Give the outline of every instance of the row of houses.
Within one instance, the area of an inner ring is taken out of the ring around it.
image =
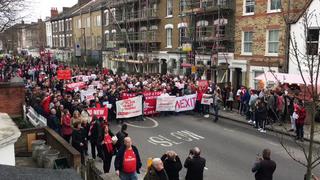
[[[195,74],[204,78],[213,80],[219,83],[230,83],[235,87],[242,85],[257,87],[258,83],[253,79],[266,71],[297,73],[298,69],[290,50],[290,37],[295,36],[302,53],[315,55],[319,54],[319,24],[311,22],[305,30],[303,26],[304,14],[319,14],[319,0],[204,0],[78,0],[77,4],[60,12],[55,8],[51,8],[51,17],[45,21],[46,35],[46,46],[54,52],[56,58],[62,61],[72,61],[95,65],[99,64],[114,71],[121,71],[145,73],[156,73]],[[320,22],[319,16],[315,15],[311,21]],[[305,34],[304,38],[299,34]],[[310,51],[311,46],[314,50]]]
[[[20,53],[24,54],[28,53],[32,55],[37,56],[39,55],[39,50],[44,49],[46,46],[46,35],[45,22],[40,19],[39,18],[37,22],[26,23],[23,21],[17,23],[11,27],[0,33],[0,43],[1,45],[0,50],[9,53]]]

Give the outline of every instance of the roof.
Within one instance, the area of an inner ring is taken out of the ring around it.
[[[72,16],[76,16],[77,15],[89,13],[90,11],[93,12],[101,9],[104,4],[107,1],[103,0],[91,0],[91,1],[85,4],[81,7],[72,12]]]
[[[4,113],[0,113],[0,125],[1,123],[0,130],[0,148],[10,145],[15,143],[20,136],[21,134],[20,130],[18,128],[11,118],[10,118],[8,114]],[[0,176],[1,178],[1,174]]]
[[[12,166],[0,165],[0,175],[1,179],[10,180],[21,180],[19,179],[28,180],[44,180],[42,179],[49,180],[55,180],[59,179],[64,180],[82,180],[79,174],[77,174],[75,170],[71,169],[57,170],[52,169],[36,168],[20,167]]]
[[[299,21],[299,20],[310,6],[313,1],[314,0],[308,0],[303,8],[302,8],[300,13],[290,22],[288,23],[293,24],[294,24]]]
[[[73,11],[74,11],[79,8],[79,4],[76,4],[71,7],[60,13],[59,14],[57,17],[53,17],[49,19],[52,21],[61,20],[61,19],[70,18]]]

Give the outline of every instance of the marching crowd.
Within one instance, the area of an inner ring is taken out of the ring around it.
[[[116,101],[121,100],[121,93],[136,93],[141,96],[143,91],[162,91],[162,95],[169,95],[180,96],[197,93],[197,98],[195,111],[201,113],[206,117],[212,107],[214,111],[214,121],[218,122],[220,108],[231,110],[236,107],[239,114],[245,116],[250,123],[261,132],[265,132],[266,124],[278,123],[282,124],[289,118],[292,125],[290,131],[296,131],[297,139],[303,141],[303,127],[306,116],[306,111],[302,100],[297,97],[294,93],[296,89],[287,87],[267,91],[250,89],[243,86],[236,91],[229,85],[220,87],[209,80],[207,90],[200,89],[195,78],[184,76],[162,75],[117,75],[105,69],[93,68],[70,67],[54,61],[49,64],[48,61],[35,58],[27,57],[21,61],[7,58],[0,59],[0,81],[9,81],[15,77],[22,77],[26,84],[26,103],[33,108],[39,114],[43,115],[47,120],[48,126],[59,134],[76,149],[80,152],[82,164],[86,161],[84,157],[88,155],[88,146],[91,145],[91,155],[94,160],[97,156],[103,160],[103,168],[105,173],[109,172],[113,155],[115,155],[115,169],[121,180],[137,179],[137,174],[142,165],[138,150],[132,143],[132,139],[128,136],[126,124],[122,124],[121,130],[115,134],[110,130],[108,122],[115,121],[119,122],[123,120],[116,118]],[[183,168],[179,157],[174,151],[169,151],[160,158],[154,158],[145,176],[144,180],[172,180],[179,179],[179,171]],[[60,69],[70,69],[74,77],[83,75],[93,77],[85,83],[86,87],[92,85],[92,81],[98,81],[102,84],[98,87],[91,100],[82,99],[79,89],[69,89],[68,84],[83,81],[83,79],[73,78],[69,80],[59,80],[56,73]],[[191,150],[189,155],[184,164],[187,170],[186,180],[202,180],[205,166],[205,159],[200,156],[200,149],[196,147]],[[108,119],[89,115],[86,109],[94,107],[98,108],[106,106],[110,103]],[[212,105],[201,104],[201,99],[204,94],[209,94],[212,98]],[[270,150],[266,150],[264,159],[270,160]],[[255,166],[252,172],[259,172],[260,166]],[[271,176],[275,170],[274,166]]]

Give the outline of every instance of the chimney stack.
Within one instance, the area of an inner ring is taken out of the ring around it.
[[[53,17],[57,17],[58,15],[58,11],[56,7],[52,7],[54,8],[51,8],[51,19]]]

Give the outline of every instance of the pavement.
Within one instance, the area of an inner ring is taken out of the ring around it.
[[[219,112],[220,117],[237,122],[252,126],[246,119],[245,116],[241,115],[235,111],[221,110]],[[280,134],[294,137],[296,135],[295,132],[291,131],[289,131],[291,128],[291,124],[287,123],[284,124],[280,126],[278,123],[274,123],[276,124],[266,126],[266,130],[267,130],[279,133]],[[320,144],[320,123],[316,123],[315,125],[314,142]],[[304,138],[306,141],[310,141],[310,125],[305,125],[304,128]],[[213,114],[213,112],[210,113]]]
[[[144,121],[134,121],[128,122],[128,132],[130,137],[132,137],[134,145],[139,149],[143,164],[142,172],[138,177],[142,180],[146,170],[146,165],[148,158],[162,157],[160,156],[169,150],[174,150],[179,156],[183,164],[188,154],[190,149],[196,146],[200,147],[202,156],[207,159],[206,169],[204,175],[204,180],[247,180],[254,179],[254,175],[251,171],[252,166],[256,159],[257,154],[261,154],[261,151],[265,148],[270,148],[272,152],[272,158],[277,164],[277,169],[274,175],[274,180],[302,180],[306,169],[292,160],[279,142],[279,138],[275,132],[271,131],[267,131],[267,133],[261,133],[244,123],[240,123],[221,117],[217,123],[212,122],[213,117],[205,118],[199,115],[176,114],[163,117],[146,117]],[[290,151],[294,153],[295,158],[304,161],[304,156],[303,154],[291,137],[284,136],[284,144]],[[113,132],[117,132],[121,127],[112,121],[110,127]],[[180,179],[184,179],[187,170],[184,167],[180,174]],[[102,171],[102,162],[97,161],[96,164]],[[314,170],[315,175],[320,175],[320,169],[318,168]],[[298,145],[307,146],[307,141]],[[111,173],[115,172],[112,164]]]

